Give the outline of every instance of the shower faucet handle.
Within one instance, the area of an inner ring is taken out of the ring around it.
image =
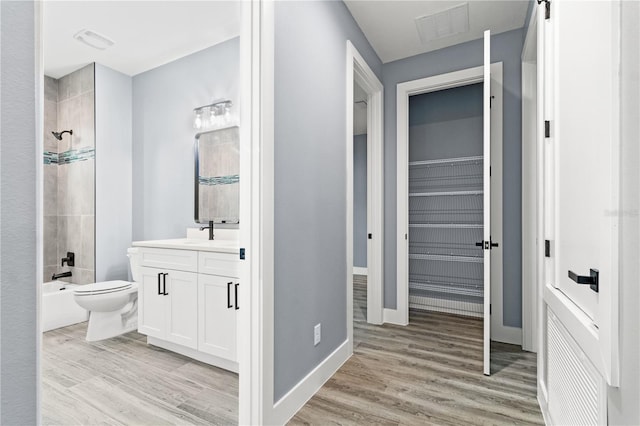
[[[67,257],[61,259],[61,266],[65,266],[65,262],[66,262],[68,266],[73,267],[75,264],[75,254],[72,252],[67,252]]]

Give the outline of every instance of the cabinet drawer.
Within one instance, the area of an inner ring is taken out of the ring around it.
[[[142,266],[183,271],[194,272],[198,272],[198,252],[187,250],[159,249],[153,248],[142,248]]]
[[[239,277],[239,262],[238,255],[234,253],[199,252],[199,273],[205,274],[225,276],[228,277]]]

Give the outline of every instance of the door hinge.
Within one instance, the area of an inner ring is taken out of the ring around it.
[[[368,239],[372,239],[372,233],[368,233]]]
[[[489,172],[490,172],[489,175],[491,178],[492,170],[490,165]]]
[[[537,3],[540,4],[543,2],[545,2],[545,19],[548,20],[549,20],[551,15],[550,11],[550,7],[551,1],[549,0],[537,0]]]
[[[245,260],[245,248],[240,248],[239,252],[239,256],[240,260]]]
[[[549,120],[545,120],[545,138],[549,138],[550,136],[550,122]]]
[[[490,96],[490,108],[492,108],[492,102],[495,97],[496,96]]]
[[[492,313],[492,306],[490,303],[490,316]]]
[[[545,257],[551,257],[550,249],[551,250],[550,244],[550,240],[545,240],[545,249],[544,254],[545,252]]]
[[[405,233],[405,240],[408,240],[408,234]]]

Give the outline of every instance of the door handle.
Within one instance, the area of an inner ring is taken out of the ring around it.
[[[227,308],[231,308],[234,306],[231,304],[230,295],[230,286],[234,283],[232,282],[228,282],[227,285]]]
[[[239,309],[238,300],[238,289],[239,283],[236,283],[235,286],[235,310],[237,310]]]
[[[595,269],[590,269],[590,276],[581,276],[577,274],[570,270],[568,272],[568,277],[572,280],[578,284],[582,284],[589,285],[591,290],[597,293],[599,292],[599,271]]]
[[[157,275],[158,291],[158,295],[162,295],[163,294],[161,290],[161,277],[162,273],[158,273]]]
[[[166,296],[166,295],[170,294],[166,291],[166,275],[167,277],[168,273],[163,273],[163,292],[162,294]]]
[[[483,247],[484,245],[484,241],[479,241],[481,242],[477,242],[476,241],[475,246],[479,247]]]

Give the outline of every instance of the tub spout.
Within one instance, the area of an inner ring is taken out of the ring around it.
[[[57,279],[66,277],[70,277],[72,276],[72,272],[70,271],[66,271],[68,272],[64,272],[57,274],[54,273],[52,276],[52,280],[57,280]]]

